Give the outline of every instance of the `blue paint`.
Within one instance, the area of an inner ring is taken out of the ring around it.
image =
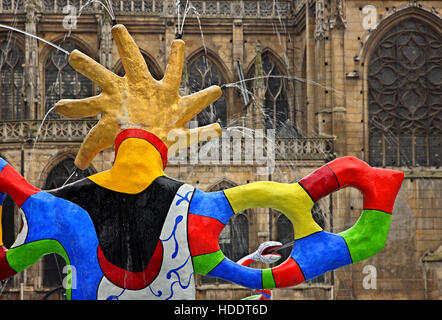
[[[298,264],[304,275],[306,280],[312,279],[327,272],[352,263],[351,257],[346,244],[342,236],[324,231],[320,231],[300,239],[296,240],[292,251],[291,256]]]
[[[170,236],[166,239],[159,239],[164,242],[165,242],[169,240],[173,237],[175,242],[175,250],[172,255],[172,259],[175,259],[177,255],[179,250],[179,246],[178,242],[176,238],[176,232],[178,224],[183,220],[183,216],[179,215],[180,216],[177,216],[175,220],[175,224],[172,232]]]
[[[85,210],[71,202],[54,196],[44,191],[40,191],[27,199],[21,207],[24,212],[28,223],[28,233],[24,244],[39,240],[50,239],[57,240],[64,248],[70,260],[71,265],[75,267],[77,283],[76,289],[72,289],[72,299],[89,300],[97,298],[97,289],[103,274],[98,262],[97,255],[98,240],[93,223],[89,215]]]
[[[182,289],[187,289],[191,283],[191,281],[190,283],[193,273],[194,272],[191,273],[189,278],[187,284],[183,284],[182,281],[180,274],[177,272],[181,269],[187,264],[190,258],[190,254],[189,256],[184,263],[180,266],[176,268],[169,271],[166,276],[167,279],[170,279],[172,274],[174,274],[177,276],[178,280],[173,282],[170,286],[171,293],[169,297],[164,300],[168,300],[172,298],[174,294],[173,290],[173,286],[177,283],[179,284]]]
[[[227,258],[223,258],[225,259],[214,268],[206,275],[209,276],[218,277],[228,281],[233,282],[242,286],[247,287],[253,289],[262,289],[262,270],[248,267],[242,266],[234,262]]]
[[[189,206],[189,212],[191,213],[216,219],[225,225],[229,220],[234,213],[223,191],[212,192],[210,193],[205,193],[195,188],[194,194]]]
[[[174,269],[169,270],[166,276],[167,279],[170,279],[173,272],[176,276],[177,276],[180,281],[180,276],[177,271],[178,271],[184,267],[187,263],[189,261],[190,255],[189,256],[184,263],[180,266]]]
[[[105,299],[108,300],[119,300],[119,297],[124,293],[126,289],[123,289],[122,291],[118,296],[112,295]]]
[[[193,190],[189,191],[188,191],[184,197],[182,195],[178,194],[175,194],[181,198],[182,199],[177,200],[176,205],[177,206],[179,206],[180,205],[182,201],[187,201],[187,203],[190,203],[190,199],[187,197],[194,191]]]
[[[160,290],[159,289],[157,293],[154,292],[150,286],[149,287],[149,288],[152,294],[156,296],[157,297],[161,297],[162,295],[162,291]]]
[[[2,171],[4,167],[9,163],[7,162],[2,158],[0,158],[0,172]]]
[[[188,280],[188,283],[185,285],[181,283],[181,280],[176,281],[172,283],[170,287],[171,293],[171,295],[167,298],[164,300],[168,300],[172,298],[174,294],[173,290],[173,286],[177,283],[179,284],[182,289],[186,289],[190,286],[191,282],[191,279],[193,275],[193,273],[191,273]]]
[[[271,295],[267,293],[263,292],[260,292],[260,294],[269,299],[271,299]]]
[[[3,205],[3,203],[7,195],[6,193],[0,193],[0,205]]]

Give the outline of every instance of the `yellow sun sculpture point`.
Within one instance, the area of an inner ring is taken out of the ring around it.
[[[72,118],[90,117],[101,114],[101,118],[88,134],[81,146],[75,160],[75,165],[81,169],[86,169],[97,153],[105,149],[113,146],[116,137],[120,131],[130,128],[144,129],[156,135],[168,148],[176,141],[170,141],[168,137],[172,131],[174,136],[185,135],[187,143],[179,147],[186,147],[197,141],[194,137],[204,136],[203,132],[212,132],[219,136],[222,128],[217,123],[202,127],[190,129],[185,129],[185,125],[200,112],[221,96],[223,90],[218,86],[212,86],[203,90],[187,96],[181,97],[179,93],[184,61],[185,42],[181,40],[173,40],[170,55],[163,79],[158,81],[153,78],[138,47],[124,25],[118,24],[112,27],[112,34],[117,46],[126,75],[122,78],[104,67],[90,57],[77,50],[71,52],[69,58],[70,65],[77,71],[96,83],[103,90],[99,95],[83,99],[64,99],[56,103],[55,111],[64,116]]]

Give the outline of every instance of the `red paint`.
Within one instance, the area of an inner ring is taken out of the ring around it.
[[[139,290],[144,288],[150,284],[157,276],[161,268],[163,253],[163,249],[161,241],[159,241],[150,262],[144,271],[140,272],[131,272],[111,264],[105,257],[99,245],[97,249],[98,261],[105,276],[114,284],[121,288],[126,288],[132,290]]]
[[[4,280],[16,274],[17,272],[11,268],[8,262],[7,263],[6,255],[7,251],[8,251],[5,246],[0,246],[0,280]]]
[[[271,296],[271,290],[269,289],[264,289],[260,290],[255,290],[259,293],[261,293],[261,297],[260,300],[270,300]]]
[[[251,264],[255,262],[255,260],[251,259],[247,259],[240,264],[244,266],[249,266]]]
[[[153,145],[159,152],[162,158],[163,168],[166,168],[167,163],[168,159],[168,149],[166,145],[154,134],[144,130],[140,129],[125,129],[118,134],[115,140],[115,155],[117,154],[119,146],[121,142],[128,138],[138,138],[143,139],[147,141]]]
[[[315,202],[333,192],[339,188],[339,184],[335,175],[331,169],[327,165],[326,164],[309,175],[300,180],[299,182],[309,194],[314,202]]]
[[[272,269],[273,274],[276,287],[277,288],[294,286],[305,281],[304,275],[303,275],[301,270],[296,261],[289,257],[287,260]]]
[[[22,177],[10,164],[6,164],[0,174],[0,192],[8,194],[12,197],[17,206],[21,207],[26,200],[31,196],[39,192],[41,190],[31,185],[24,177]]]
[[[306,177],[300,180],[299,182],[311,196],[314,202],[333,192],[346,187],[354,187],[361,191],[363,195],[363,209],[372,209],[392,213],[394,202],[403,180],[404,172],[378,168],[373,168],[363,161],[353,157],[343,157],[332,161],[318,169]]]
[[[220,250],[219,244],[218,242],[219,236],[225,225],[216,219],[212,218],[189,213],[188,216],[188,238],[190,251],[192,256],[210,253]]]
[[[361,191],[363,195],[363,209],[371,209],[383,211],[388,213],[392,213],[395,200],[401,186],[404,176],[403,172],[386,169],[374,168],[370,166],[365,162],[354,157],[343,157],[328,163],[329,168],[335,173],[339,182],[340,188],[350,187],[354,187]]]

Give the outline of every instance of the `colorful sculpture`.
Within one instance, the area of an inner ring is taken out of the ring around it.
[[[68,117],[84,117],[101,114],[101,118],[84,141],[75,160],[76,167],[84,169],[100,150],[115,145],[115,160],[112,168],[55,190],[43,191],[31,185],[4,161],[0,159],[0,192],[11,196],[22,211],[23,226],[15,242],[9,250],[0,245],[0,279],[5,279],[25,269],[47,254],[56,253],[62,256],[68,264],[67,299],[195,299],[194,273],[218,277],[252,289],[267,289],[293,286],[334,269],[369,258],[384,247],[388,232],[395,198],[403,180],[403,172],[374,168],[354,157],[339,158],[323,166],[296,183],[257,182],[217,192],[205,193],[187,184],[167,177],[163,171],[166,166],[168,147],[176,142],[167,139],[171,131],[187,137],[184,148],[193,143],[208,130],[222,133],[218,124],[187,130],[185,124],[221,95],[220,87],[215,86],[183,98],[178,94],[184,58],[184,42],[178,39],[173,42],[165,77],[160,82],[153,79],[138,48],[124,26],[116,24],[112,31],[126,73],[125,77],[119,77],[79,51],[72,51],[69,59],[70,65],[103,88],[101,95],[81,100],[62,100],[56,104],[56,112]],[[295,243],[289,259],[276,267],[264,269],[253,269],[234,262],[225,257],[218,244],[220,232],[235,213],[255,207],[270,207],[282,212],[293,222]],[[310,213],[314,203],[330,193],[345,187],[355,187],[361,191],[364,198],[362,215],[354,226],[339,234],[328,233],[316,224]]]
[[[256,251],[240,259],[237,263],[246,267],[256,262],[262,262],[266,264],[271,264],[277,262],[281,257],[278,253],[270,251],[283,247],[280,242],[272,241],[268,241],[261,244]],[[243,300],[271,300],[271,289],[258,289],[256,294],[242,299]]]

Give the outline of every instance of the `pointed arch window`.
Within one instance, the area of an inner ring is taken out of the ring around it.
[[[92,81],[76,71],[72,67],[68,62],[68,56],[59,50],[53,49],[46,60],[45,65],[45,114],[61,99],[78,99],[90,97],[94,94],[94,87]],[[70,52],[75,49],[82,50],[70,41],[65,41],[60,46],[67,51]],[[47,117],[51,119],[58,119],[63,117],[52,111]]]
[[[64,185],[66,182],[71,183],[89,176],[95,172],[90,168],[83,170],[76,169],[74,162],[74,158],[68,157],[60,161],[49,173],[45,185],[45,190],[50,190],[58,188]],[[62,286],[63,270],[65,263],[64,259],[60,256],[56,254],[51,254],[43,257],[43,269],[42,286],[49,288],[60,287]]]
[[[298,132],[294,126],[294,118],[290,111],[289,102],[289,83],[286,74],[276,61],[272,54],[267,51],[262,54],[262,68],[256,66],[256,62],[249,70],[247,77],[249,79],[259,77],[253,81],[248,81],[248,90],[256,95],[262,90],[264,91],[262,105],[260,105],[262,112],[261,120],[266,129],[274,129],[277,137],[293,137],[298,135]]]
[[[199,55],[188,63],[187,72],[188,70],[188,88],[191,93],[197,92],[214,85],[220,86],[226,83],[226,81],[220,69],[212,59],[205,55]],[[219,123],[221,127],[227,127],[227,104],[224,94],[204,110],[200,112],[194,120],[196,120],[199,126],[204,126],[215,122]]]
[[[23,81],[24,69],[24,54],[21,48],[17,45],[13,39],[5,40],[0,43],[0,66],[1,80],[0,84],[1,102],[1,120],[21,120],[24,116],[24,99],[22,94],[22,90],[24,85]]]
[[[248,227],[249,226],[248,219],[245,213],[239,213],[232,217],[221,233],[219,239],[220,248],[224,252],[225,256],[233,261],[237,261],[248,254],[249,254]]]
[[[415,18],[409,18],[400,22],[386,32],[375,48],[369,62],[368,71],[369,155],[369,163],[374,166],[441,166],[442,160],[442,40],[441,34],[426,23]]]

